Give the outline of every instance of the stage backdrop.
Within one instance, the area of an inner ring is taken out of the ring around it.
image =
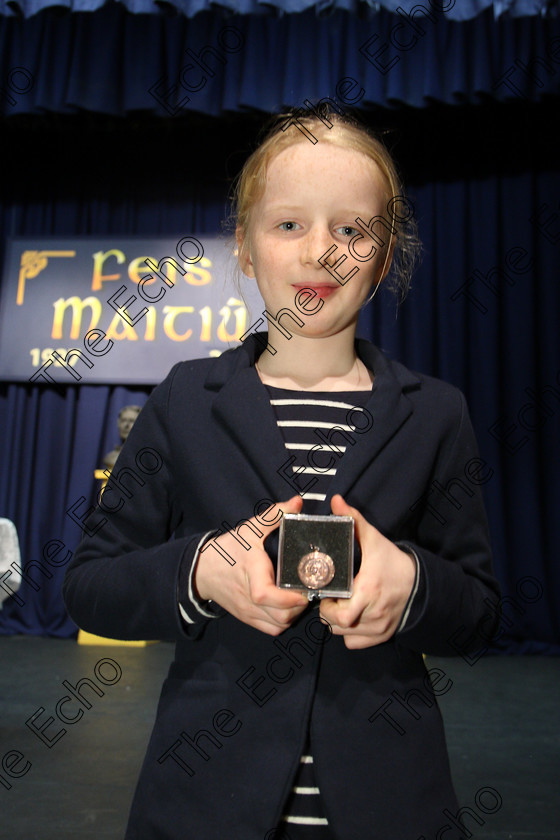
[[[245,333],[253,330],[265,307],[254,283],[249,286],[250,296],[243,299],[235,287],[236,263],[230,239],[187,235],[179,238],[145,237],[85,237],[13,238],[8,244],[2,287],[0,314],[0,377],[4,380],[67,384],[155,384],[163,379],[170,368],[179,360],[217,355],[238,341]]]

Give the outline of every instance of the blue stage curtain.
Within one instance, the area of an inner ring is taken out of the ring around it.
[[[224,0],[116,0],[131,14],[165,14],[170,11],[193,17],[202,11],[209,10],[216,6],[238,14],[270,14],[301,13],[311,8],[321,15],[332,10],[341,9],[355,13],[365,5],[376,11],[383,9],[393,12],[403,8],[406,12],[419,5],[415,0],[378,0],[374,2],[366,0],[291,0]],[[436,9],[450,20],[465,20],[473,18],[485,10],[490,9],[496,20],[502,17],[548,16],[557,12],[557,4],[552,0],[457,0],[425,0],[424,7],[428,9]],[[110,0],[0,0],[0,14],[8,16],[19,15],[28,18],[47,8],[54,8],[75,13],[95,11],[107,4]]]
[[[373,334],[378,345],[411,367],[452,382],[466,393],[483,462],[481,476],[491,530],[496,572],[505,594],[515,601],[505,608],[504,635],[494,646],[509,652],[560,652],[560,568],[557,561],[560,443],[560,297],[558,268],[560,255],[560,177],[557,166],[551,171],[515,173],[505,177],[490,175],[414,186],[413,191],[426,255],[395,325],[389,318],[396,308],[386,295],[373,309]],[[469,489],[470,481],[467,471],[456,477]],[[434,489],[431,498],[436,509],[442,498]]]
[[[402,165],[426,250],[409,297],[397,313],[394,300],[383,290],[362,317],[361,333],[410,367],[449,380],[465,390],[485,465],[481,474],[489,514],[498,578],[516,606],[505,610],[510,625],[497,647],[512,651],[560,653],[560,567],[557,563],[559,488],[557,477],[560,410],[558,261],[560,241],[560,179],[555,141],[548,129],[555,109],[525,103],[482,108],[441,108],[415,112],[364,114],[370,123],[388,129],[387,139]],[[6,235],[127,234],[199,234],[220,232],[229,182],[253,143],[258,125],[253,118],[107,121],[84,118],[12,120],[4,133],[11,165],[5,174],[0,215],[0,246]],[[83,495],[90,505],[96,496],[93,471],[116,442],[115,415],[124,404],[144,402],[148,390],[97,386],[68,387],[64,399],[46,387],[18,384],[0,385],[1,455],[0,514],[14,520],[20,536],[24,564],[39,561],[54,573],[50,580],[37,568],[31,573],[41,589],[24,583],[20,592],[25,608],[10,600],[0,612],[0,634],[23,633],[66,636],[75,632],[59,596],[64,567],[52,571],[41,555],[47,542],[58,539],[70,550],[75,550],[81,532],[64,512]],[[535,604],[528,602],[539,594],[527,578],[538,579],[543,590]],[[472,477],[457,476],[468,489]]]
[[[6,116],[49,113],[68,114],[87,112],[127,117],[143,112],[166,117],[197,112],[215,116],[253,110],[269,112],[330,96],[359,101],[359,108],[410,106],[421,108],[434,104],[479,104],[488,100],[537,102],[560,91],[560,20],[536,17],[494,20],[491,10],[463,23],[447,20],[441,13],[415,19],[414,28],[400,17],[382,10],[378,13],[364,4],[354,15],[340,9],[319,19],[313,9],[278,19],[268,15],[229,15],[224,12],[203,12],[194,18],[129,14],[115,2],[92,13],[62,14],[48,10],[28,19],[0,18],[0,107]],[[341,91],[339,84],[349,77],[356,83],[351,93]],[[196,64],[196,55],[206,61],[209,71]]]
[[[103,469],[102,456],[119,442],[116,424],[118,411],[127,404],[144,405],[152,387],[90,386],[64,387],[62,396],[51,389],[28,384],[0,383],[0,461],[2,465],[0,487],[0,514],[16,523],[22,556],[21,565],[41,563],[27,573],[35,583],[24,580],[15,597],[10,597],[0,610],[0,635],[19,633],[67,637],[78,632],[65,610],[60,591],[67,563],[54,568],[43,554],[60,549],[53,562],[60,563],[79,543],[80,528],[65,512],[83,496],[85,500],[77,516],[95,502],[100,483],[93,478],[94,469]],[[139,152],[134,130],[97,134],[87,143],[88,131],[69,127],[54,133],[56,140],[36,123],[20,146],[11,141],[13,177],[6,173],[0,225],[1,261],[7,235],[158,234],[216,233],[224,216],[225,196],[223,184],[194,179],[185,172],[193,168],[182,162],[180,145],[174,144],[173,159],[167,157],[166,131],[152,130],[153,142],[160,146],[149,170],[143,164],[144,146]],[[118,346],[110,362],[118,364]],[[163,177],[161,159],[166,161],[167,169]],[[131,167],[123,173],[123,158]],[[18,178],[25,168],[26,180]],[[51,165],[59,154],[59,165]],[[59,539],[60,545],[48,544]]]

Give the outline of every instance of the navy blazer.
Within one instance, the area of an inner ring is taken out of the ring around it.
[[[176,655],[162,690],[155,723],[132,806],[126,840],[263,840],[279,821],[310,725],[315,771],[333,834],[340,840],[432,840],[458,807],[450,776],[442,723],[436,697],[453,688],[445,674],[427,674],[421,652],[448,656],[473,646],[479,621],[489,635],[496,623],[498,587],[492,573],[488,530],[479,487],[484,477],[464,398],[457,388],[388,360],[369,342],[357,340],[357,353],[376,377],[366,407],[374,421],[369,431],[357,435],[338,462],[329,493],[340,493],[389,539],[413,547],[420,561],[419,587],[405,628],[385,643],[362,650],[347,650],[342,637],[329,635],[312,606],[279,638],[259,632],[229,615],[207,619],[185,602],[189,622],[182,620],[177,602],[181,567],[188,572],[203,534],[213,529],[232,527],[265,507],[261,500],[282,501],[298,492],[282,469],[288,456],[267,393],[254,367],[263,345],[262,333],[217,358],[180,362],[151,395],[129,435],[102,500],[103,506],[84,520],[85,535],[66,574],[63,596],[77,625],[93,633],[123,639],[175,639]],[[319,512],[330,513],[330,495]],[[231,569],[224,558],[224,576]]]

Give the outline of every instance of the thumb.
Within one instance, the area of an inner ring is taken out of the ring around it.
[[[301,511],[303,504],[303,499],[299,494],[286,501],[274,503],[270,500],[264,499],[259,505],[268,504],[269,506],[260,512],[255,514],[254,518],[264,533],[264,538],[275,531],[279,526],[284,514],[296,514]]]
[[[356,536],[361,546],[366,530],[368,524],[360,512],[356,509],[348,505],[340,494],[335,494],[331,499],[331,509],[333,514],[341,516],[350,516],[354,519]]]
[[[357,510],[349,506],[340,494],[335,494],[331,499],[331,509],[333,514],[338,515],[342,515],[355,517],[360,514]]]

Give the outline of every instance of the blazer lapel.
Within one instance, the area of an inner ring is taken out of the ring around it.
[[[258,474],[273,501],[279,501],[295,495],[296,491],[287,487],[286,482],[278,472],[289,457],[266,389],[260,380],[254,365],[262,347],[252,333],[241,347],[223,354],[217,361],[223,363],[217,366],[207,380],[206,387],[219,390],[212,408],[220,424],[243,452],[253,471]]]
[[[356,345],[359,356],[374,373],[375,377],[371,395],[365,407],[369,413],[369,420],[373,419],[372,427],[361,433],[354,433],[356,443],[352,446],[348,446],[344,455],[339,462],[336,475],[331,483],[325,504],[325,512],[330,512],[330,497],[336,493],[345,496],[364,471],[369,468],[377,455],[399,430],[412,413],[412,404],[403,391],[420,385],[419,378],[400,365],[393,370],[381,352],[371,343],[359,340]]]

